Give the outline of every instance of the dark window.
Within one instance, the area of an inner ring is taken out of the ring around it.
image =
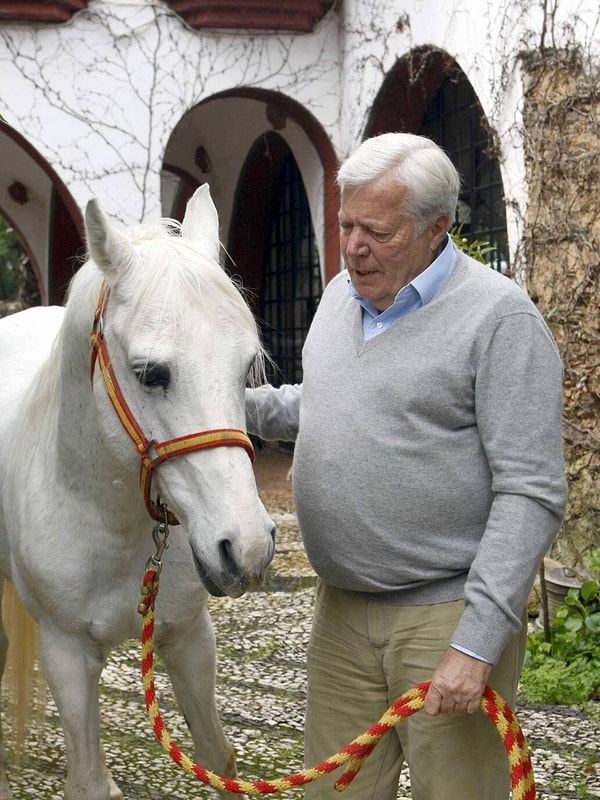
[[[482,240],[490,243],[495,249],[486,256],[492,267],[505,273],[509,271],[509,261],[504,193],[492,134],[486,123],[483,111],[469,82],[464,78],[457,79],[448,77],[444,81],[429,105],[418,133],[434,140],[446,151],[460,173],[462,186],[457,213],[457,224],[462,225],[462,233],[470,240]]]
[[[301,354],[304,341],[322,292],[320,267],[308,203],[301,177],[293,155],[289,152],[281,168],[270,227],[270,237],[266,251],[262,278],[260,318],[263,330],[263,341],[275,364],[274,373],[268,378],[275,386],[284,383],[299,383],[302,379]]]

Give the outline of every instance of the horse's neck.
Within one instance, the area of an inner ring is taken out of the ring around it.
[[[59,455],[78,454],[85,451],[85,443],[91,448],[89,454],[93,459],[101,456],[101,443],[98,436],[98,426],[93,411],[93,400],[89,378],[90,346],[89,335],[93,318],[92,300],[95,284],[87,274],[78,275],[72,285],[71,292],[60,336],[54,369],[58,370],[59,378],[59,389],[56,404],[57,419],[56,428],[56,447]],[[72,463],[77,464],[80,458],[76,457]]]

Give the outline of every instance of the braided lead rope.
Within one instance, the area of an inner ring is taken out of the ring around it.
[[[280,792],[313,782],[343,765],[348,765],[333,786],[338,791],[344,791],[350,784],[382,736],[400,721],[423,708],[430,681],[419,684],[406,692],[395,701],[378,721],[331,757],[314,766],[288,776],[271,780],[242,781],[220,776],[193,762],[171,738],[165,727],[158,708],[154,680],[154,609],[159,582],[159,570],[148,568],[144,576],[138,612],[143,615],[142,648],[142,674],[146,708],[156,736],[162,747],[183,770],[214,789],[253,797]],[[513,800],[536,800],[536,790],[532,766],[526,742],[518,721],[511,709],[501,696],[488,686],[481,700],[481,708],[495,725],[501,737],[509,761]]]

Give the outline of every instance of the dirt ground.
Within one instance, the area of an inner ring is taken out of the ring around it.
[[[292,485],[287,476],[292,463],[292,453],[278,446],[270,444],[256,451],[256,456],[254,467],[259,494],[266,508],[271,512],[291,513],[294,509],[292,494]]]

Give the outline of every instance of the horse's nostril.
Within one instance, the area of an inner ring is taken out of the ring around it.
[[[229,571],[235,571],[236,565],[233,553],[233,545],[229,539],[220,540],[219,547],[219,552],[223,566]]]

